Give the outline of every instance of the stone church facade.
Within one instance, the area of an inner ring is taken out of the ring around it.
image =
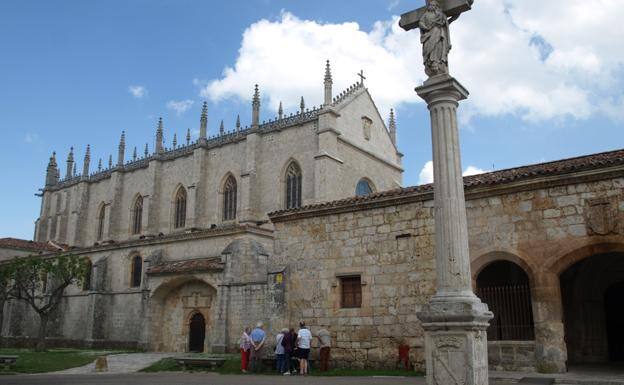
[[[159,122],[154,153],[125,162],[125,137],[121,140],[116,165],[90,174],[88,150],[79,176],[74,170],[73,151],[68,158],[66,176],[61,180],[54,155],[48,166],[41,213],[36,223],[35,241],[64,247],[69,252],[88,258],[92,266],[89,280],[83,286],[70,288],[50,329],[50,342],[64,345],[133,347],[161,351],[235,351],[242,328],[262,319],[270,333],[304,319],[314,332],[323,325],[332,331],[332,360],[339,366],[395,367],[400,346],[408,348],[415,368],[424,368],[423,333],[415,314],[435,289],[433,190],[431,185],[401,188],[401,155],[397,149],[394,116],[385,125],[362,81],[334,97],[329,63],[324,78],[324,105],[296,113],[260,123],[260,97],[255,91],[251,126],[207,138],[207,110],[202,111],[199,139],[181,146],[163,147],[163,122]],[[496,315],[488,332],[490,365],[494,368],[554,372],[566,370],[568,364],[603,362],[624,359],[624,315],[619,304],[624,293],[624,150],[498,171],[465,178],[471,261],[475,289]],[[5,343],[26,343],[36,332],[37,320],[22,304],[10,301],[5,306],[1,334]],[[55,253],[46,249],[42,257]]]

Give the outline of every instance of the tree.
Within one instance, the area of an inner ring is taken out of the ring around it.
[[[36,351],[45,351],[47,327],[50,316],[59,305],[65,290],[70,284],[79,284],[85,278],[87,266],[86,260],[72,255],[62,255],[56,257],[48,258],[36,256],[17,257],[3,267],[6,271],[6,275],[10,282],[8,286],[8,297],[24,301],[37,313],[40,319],[40,323]]]

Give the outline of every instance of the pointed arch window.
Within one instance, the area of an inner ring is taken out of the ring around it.
[[[140,287],[142,278],[142,259],[140,255],[136,255],[132,258],[131,263],[132,263],[131,268],[132,268],[131,273],[131,287]]]
[[[227,179],[224,185],[223,202],[223,220],[233,220],[236,218],[237,200],[237,184],[235,179],[231,174]]]
[[[361,179],[358,183],[356,187],[356,196],[365,196],[370,194],[374,192],[374,190],[370,182],[366,179]]]
[[[300,167],[295,162],[291,162],[287,169],[286,174],[286,208],[288,209],[301,207],[302,179],[302,175]]]
[[[142,229],[142,225],[143,203],[143,197],[139,195],[136,199],[133,206],[132,213],[132,234],[140,234]]]
[[[186,216],[187,196],[186,190],[182,187],[180,187],[177,192],[175,196],[174,205],[175,205],[174,209],[175,213],[174,222],[174,228],[181,228],[185,227]]]
[[[106,206],[102,203],[101,206],[98,212],[97,221],[97,240],[100,241],[103,239],[104,231],[105,217],[106,211]]]

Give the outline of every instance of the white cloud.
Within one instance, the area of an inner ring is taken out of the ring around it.
[[[144,86],[136,85],[132,85],[128,87],[128,92],[135,98],[140,99],[147,95],[148,91],[147,90]]]
[[[191,108],[195,101],[188,99],[179,101],[172,100],[168,101],[166,107],[176,112],[177,115],[181,115],[183,114]]]
[[[610,117],[619,116],[614,110],[623,98],[624,50],[620,49],[624,36],[624,28],[616,28],[624,12],[618,0],[600,0],[599,5],[588,7],[586,0],[479,0],[473,9],[451,25],[453,47],[450,57],[451,73],[472,92],[460,110],[464,122],[473,116],[498,116],[510,114],[532,122],[554,119],[585,119],[596,113]],[[362,31],[357,23],[349,22],[334,24],[300,19],[285,11],[279,19],[271,21],[263,19],[253,24],[244,32],[238,58],[232,67],[226,67],[221,78],[209,81],[200,93],[214,101],[233,97],[246,101],[252,97],[253,84],[258,83],[269,108],[274,111],[282,99],[286,108],[296,108],[301,94],[309,104],[320,104],[322,95],[323,64],[326,59],[331,59],[335,94],[357,80],[355,73],[363,68],[367,76],[366,84],[384,115],[390,107],[405,103],[421,102],[412,89],[424,78],[418,31],[405,32],[397,26],[398,18],[376,22],[371,31]],[[615,101],[609,105],[604,100]]]
[[[418,184],[420,185],[425,184],[432,183],[434,179],[433,164],[432,160],[425,163],[419,174],[419,180]]]
[[[434,177],[433,162],[431,161],[427,161],[421,170],[419,174],[419,179],[418,183],[419,185],[431,183],[434,181]],[[464,171],[462,175],[465,176],[475,175],[485,173],[490,171],[482,169],[475,166],[469,165]]]
[[[33,143],[38,140],[39,137],[38,134],[34,133],[27,132],[25,135],[24,140],[27,143]]]
[[[462,175],[465,176],[467,176],[481,174],[488,172],[489,172],[489,170],[485,170],[471,165],[469,165],[464,171]]]

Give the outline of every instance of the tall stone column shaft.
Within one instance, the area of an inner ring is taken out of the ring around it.
[[[450,83],[442,83],[431,89],[424,87],[420,89],[419,95],[427,101],[430,112],[432,136],[434,179],[435,231],[437,268],[437,290],[436,297],[457,296],[475,297],[472,292],[466,215],[463,180],[461,168],[460,150],[456,112],[459,100],[466,99],[468,92],[455,81]]]
[[[488,385],[487,337],[486,330],[492,314],[472,291],[466,215],[456,111],[459,101],[468,97],[468,91],[453,78],[447,75],[438,75],[428,79],[416,92],[426,101],[430,111],[433,149],[435,217],[435,252],[437,276],[437,292],[417,315],[425,332],[425,349],[428,385]]]

